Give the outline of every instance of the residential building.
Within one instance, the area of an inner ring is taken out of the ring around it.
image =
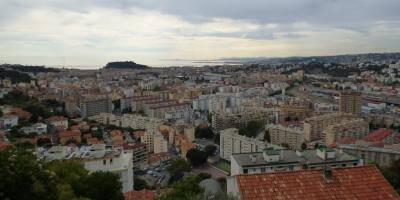
[[[168,140],[164,138],[164,136],[163,135],[159,133],[160,134],[155,134],[154,137],[154,152],[155,154],[164,153],[168,152]]]
[[[242,174],[229,177],[227,181],[227,193],[232,196],[241,200],[246,200],[263,199],[267,200],[278,199],[286,200],[299,199],[332,200],[341,199],[400,199],[399,195],[392,187],[387,180],[383,177],[378,168],[372,165],[367,166],[349,167],[343,168],[303,170],[255,174]]]
[[[63,127],[68,128],[69,124],[68,126],[68,118],[67,118],[63,116],[51,116],[53,117],[49,117],[47,120],[49,124],[55,127]]]
[[[24,127],[20,130],[23,130],[21,131],[27,134],[32,133],[43,134],[47,133],[47,124],[41,123],[36,123],[29,126]]]
[[[65,145],[70,141],[72,142],[81,143],[81,133],[79,130],[76,130],[72,131],[63,131],[58,134],[60,144]]]
[[[19,117],[17,115],[9,114],[5,114],[4,116],[0,117],[0,128],[5,129],[9,129],[14,126],[18,125]]]
[[[49,149],[37,148],[37,154],[38,158],[47,161],[67,159],[75,158],[83,164],[84,168],[90,172],[103,171],[107,171],[112,172],[118,174],[118,175],[122,184],[122,192],[127,192],[133,190],[133,166],[132,153],[123,151],[119,149],[106,149],[104,144],[96,144],[91,146],[74,147],[64,146],[54,146]]]
[[[132,153],[133,155],[133,168],[144,169],[148,166],[148,153],[147,149],[146,144],[142,143],[127,143],[123,145],[124,152],[125,151],[127,151]]]
[[[323,131],[323,135],[325,135],[325,143],[327,146],[331,146],[335,144],[336,141],[343,137],[349,137],[357,139],[360,139],[365,136],[369,133],[369,125],[364,119],[358,118],[357,119],[353,119],[348,121],[343,121],[338,124],[334,124],[330,125]]]
[[[90,96],[83,99],[79,104],[80,114],[81,117],[84,118],[100,114],[101,113],[111,113],[112,111],[112,103],[111,98],[106,95],[90,95]]]
[[[354,144],[339,144],[338,143],[337,148],[349,154],[358,156],[363,159],[365,163],[368,163],[375,164],[380,167],[389,167],[394,162],[392,161],[399,160],[400,158],[400,145],[386,145],[382,147],[370,146],[371,145],[367,142],[363,141],[358,141]]]
[[[261,108],[248,108],[240,112],[231,113],[223,112],[216,112],[212,113],[212,128],[213,128],[218,131],[233,127],[238,129],[246,126],[248,122],[253,121],[257,121],[265,123],[269,123],[273,121],[275,121],[277,110],[273,108],[272,109],[268,108],[263,108],[259,107]]]
[[[291,149],[301,149],[302,144],[305,142],[304,137],[304,132],[302,127],[300,126],[293,125],[275,124],[269,124],[265,126],[266,131],[268,131],[270,138],[271,144],[279,145],[283,144],[287,144]]]
[[[258,139],[246,137],[246,136],[239,135],[238,130],[239,129],[234,128],[231,128],[220,131],[220,157],[223,159],[230,161],[231,159],[231,155],[235,153],[245,153],[258,152],[262,152],[262,150],[266,148],[266,142],[258,140]]]
[[[297,151],[291,150],[284,150],[264,149],[263,152],[250,153],[232,154],[231,163],[231,175],[243,174],[268,173],[278,171],[293,171],[305,168],[313,169],[318,168],[323,168],[327,166],[332,168],[341,167],[346,167],[363,165],[363,161],[357,157],[341,152],[338,150],[327,148],[318,148],[320,149],[312,150]]]
[[[304,126],[305,140],[308,141],[320,140],[321,139],[325,140],[324,130],[329,126],[332,125],[336,124],[336,125],[341,123],[355,118],[354,115],[347,113],[331,113],[329,114],[321,115],[309,118],[306,118],[303,125]]]
[[[362,97],[360,92],[356,92],[342,91],[344,92],[340,92],[339,99],[339,112],[346,113],[350,113],[359,116],[361,113],[362,101]]]

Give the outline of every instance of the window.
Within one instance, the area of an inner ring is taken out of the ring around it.
[[[264,167],[262,167],[261,170],[262,173],[266,171],[266,168]]]
[[[248,173],[248,169],[243,169],[243,173],[246,174]]]
[[[106,165],[106,160],[103,160],[103,165]]]
[[[110,164],[114,163],[113,162],[113,159],[110,159]]]

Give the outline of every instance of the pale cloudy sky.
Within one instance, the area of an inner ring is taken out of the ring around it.
[[[268,57],[326,55],[353,53],[400,51],[400,0],[394,0],[95,0],[0,0],[0,63],[11,63],[57,65],[103,66],[109,61],[122,60],[133,60],[140,63],[154,65],[163,64],[163,59],[215,59],[227,57]]]

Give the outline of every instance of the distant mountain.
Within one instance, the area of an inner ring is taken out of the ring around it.
[[[145,65],[134,63],[136,62],[130,61],[125,61],[121,62],[111,62],[107,63],[107,65],[103,68],[106,69],[149,69],[149,67]]]
[[[31,73],[35,74],[39,73],[56,72],[60,72],[60,70],[55,68],[51,68],[43,66],[32,66],[28,65],[12,64],[2,64],[1,63],[0,68],[15,71],[26,73]]]
[[[364,62],[387,61],[396,60],[400,60],[400,55],[399,51],[394,53],[376,53],[354,54],[341,55],[323,56],[313,56],[303,57],[299,56],[289,57],[276,57],[278,58],[270,57],[244,57],[222,58],[219,60],[226,61],[235,61],[245,63],[302,63],[313,62],[336,63],[341,63]]]
[[[17,64],[0,64],[0,79],[9,79],[14,83],[24,82],[29,83],[32,78],[31,76],[35,75],[39,73],[56,72],[60,72],[60,70],[59,69],[51,68],[47,68],[43,66],[28,66]]]

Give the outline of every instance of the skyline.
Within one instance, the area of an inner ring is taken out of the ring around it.
[[[0,63],[38,64],[52,66],[104,66],[107,62],[121,60],[132,60],[138,63],[156,66],[166,64],[167,60],[181,59],[186,60],[211,60],[230,57],[273,57],[329,55],[400,51],[400,16],[398,12],[400,5],[394,0],[379,2],[368,0],[358,0],[350,2],[340,0],[324,1],[310,0],[294,1],[286,0],[278,2],[270,1],[204,1],[200,2],[175,0],[171,1],[110,1],[104,0],[93,2],[69,1],[38,1],[30,2],[18,1],[1,1],[0,5],[3,9],[0,15]]]

